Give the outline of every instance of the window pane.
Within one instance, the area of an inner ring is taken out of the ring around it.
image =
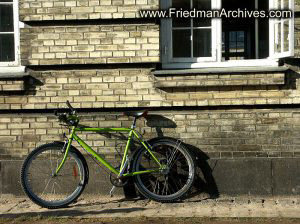
[[[0,32],[12,32],[14,31],[13,24],[13,5],[9,4],[5,5],[0,5]]]
[[[172,7],[177,9],[178,10],[190,10],[191,6],[190,0],[173,0],[172,5]],[[174,18],[172,19],[173,27],[190,27],[191,25],[191,19],[189,18]]]
[[[211,0],[193,0],[193,8],[194,8],[198,10],[210,10],[211,8]]]
[[[244,42],[237,42],[236,49],[237,47],[237,52],[240,52],[241,53],[245,51],[245,49]]]
[[[245,51],[245,32],[243,31],[230,31],[229,34],[229,53],[244,53]],[[231,59],[234,58],[233,56]],[[237,57],[236,59],[238,59]]]
[[[275,49],[275,53],[281,53],[282,49],[281,51],[281,37],[282,39],[281,35],[282,31],[281,33],[281,23],[276,23],[274,24],[275,26],[275,41],[274,45]]]
[[[289,21],[287,20],[283,22],[284,30],[283,34],[284,36],[284,50],[282,51],[286,52],[289,51],[289,39],[290,35],[289,30]]]
[[[173,18],[172,21],[172,26],[175,27],[183,27],[188,28],[186,27],[191,27],[191,19],[185,19],[177,18]]]
[[[15,58],[14,51],[15,53],[14,47],[15,49],[14,42],[14,35],[12,34],[0,34],[0,62],[4,62],[13,61],[15,60]]]
[[[226,52],[225,51],[225,32],[222,32],[222,53]]]
[[[236,42],[236,40],[237,32],[235,31],[231,31],[233,32],[229,32],[229,41],[232,42]]]
[[[173,30],[173,57],[191,57],[191,31],[189,30]]]
[[[203,11],[211,10],[211,0],[193,0],[193,8],[195,8],[197,10],[205,10]],[[198,18],[195,18],[194,21],[194,27],[204,27],[211,26],[211,19],[205,19],[204,16],[205,16],[202,12],[201,14],[199,13],[200,14]],[[201,15],[202,18],[200,18]]]
[[[289,1],[291,0],[284,0],[284,1],[283,5],[284,3],[283,8],[285,9],[289,9]]]
[[[281,9],[282,5],[281,7],[281,0],[274,0],[274,4],[276,9]]]
[[[172,7],[178,9],[183,8],[181,9],[187,10],[191,9],[191,4],[190,0],[173,0],[172,3]]]
[[[210,57],[212,56],[211,49],[212,49],[211,42],[211,30],[209,29],[196,29],[194,30],[193,31],[193,49],[194,57]]]
[[[238,31],[237,34],[237,41],[242,42],[244,42],[244,32],[242,31]]]
[[[211,25],[211,19],[206,19],[196,18],[198,19],[194,19],[193,22],[193,27],[210,27]]]

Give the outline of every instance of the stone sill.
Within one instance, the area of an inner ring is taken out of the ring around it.
[[[13,91],[24,91],[25,89],[24,84],[24,80],[27,75],[28,77],[28,73],[25,72],[25,67],[5,67],[4,69],[3,67],[0,73],[0,92]]]
[[[156,88],[187,87],[211,87],[234,86],[250,86],[273,85],[285,85],[285,73],[274,73],[272,74],[258,74],[240,75],[242,74],[237,75],[233,74],[227,75],[206,75],[198,76],[200,75],[191,76],[187,76],[181,77],[183,76],[169,77],[156,77],[155,86]]]
[[[25,66],[7,66],[1,67],[0,65],[0,79],[5,78],[23,78],[23,77],[28,75],[25,70]]]
[[[174,70],[169,70],[155,71],[151,73],[154,75],[155,80],[154,84],[156,88],[169,88],[200,87],[212,87],[245,86],[253,86],[276,85],[285,85],[285,73],[288,69],[288,67],[283,66],[281,67],[242,67],[228,68],[208,68],[196,69]]]
[[[188,69],[168,70],[157,70],[152,72],[153,75],[158,76],[163,76],[184,75],[188,75],[193,74],[197,75],[210,74],[220,74],[247,73],[254,73],[275,72],[283,72],[288,70],[289,68],[285,66],[273,67],[275,66],[270,66],[268,67],[234,67],[214,68],[208,68],[192,69]]]

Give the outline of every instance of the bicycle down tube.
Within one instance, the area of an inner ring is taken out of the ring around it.
[[[97,160],[110,170],[112,172],[117,175],[120,175],[121,170],[122,170],[126,160],[131,142],[132,141],[135,136],[141,144],[145,147],[153,159],[159,166],[161,168],[157,169],[140,171],[130,173],[126,173],[121,176],[127,177],[125,176],[132,176],[149,173],[156,172],[158,172],[162,167],[161,163],[159,161],[152,152],[151,150],[133,129],[129,128],[79,128],[73,127],[70,136],[67,141],[67,145],[63,159],[57,169],[54,175],[57,175],[64,164],[68,155],[69,150],[71,146],[73,139],[77,141],[80,146],[89,153]],[[112,165],[97,153],[87,144],[80,137],[76,135],[76,131],[87,132],[127,132],[129,133],[127,142],[119,171],[115,169]]]

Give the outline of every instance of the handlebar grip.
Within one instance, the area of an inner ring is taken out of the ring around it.
[[[69,101],[67,99],[66,103],[67,105],[71,111],[73,113],[75,110],[71,105]]]

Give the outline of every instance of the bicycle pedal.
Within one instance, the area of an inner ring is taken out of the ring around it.
[[[113,191],[115,190],[115,186],[113,186],[109,193],[111,198],[112,196],[113,198]]]

